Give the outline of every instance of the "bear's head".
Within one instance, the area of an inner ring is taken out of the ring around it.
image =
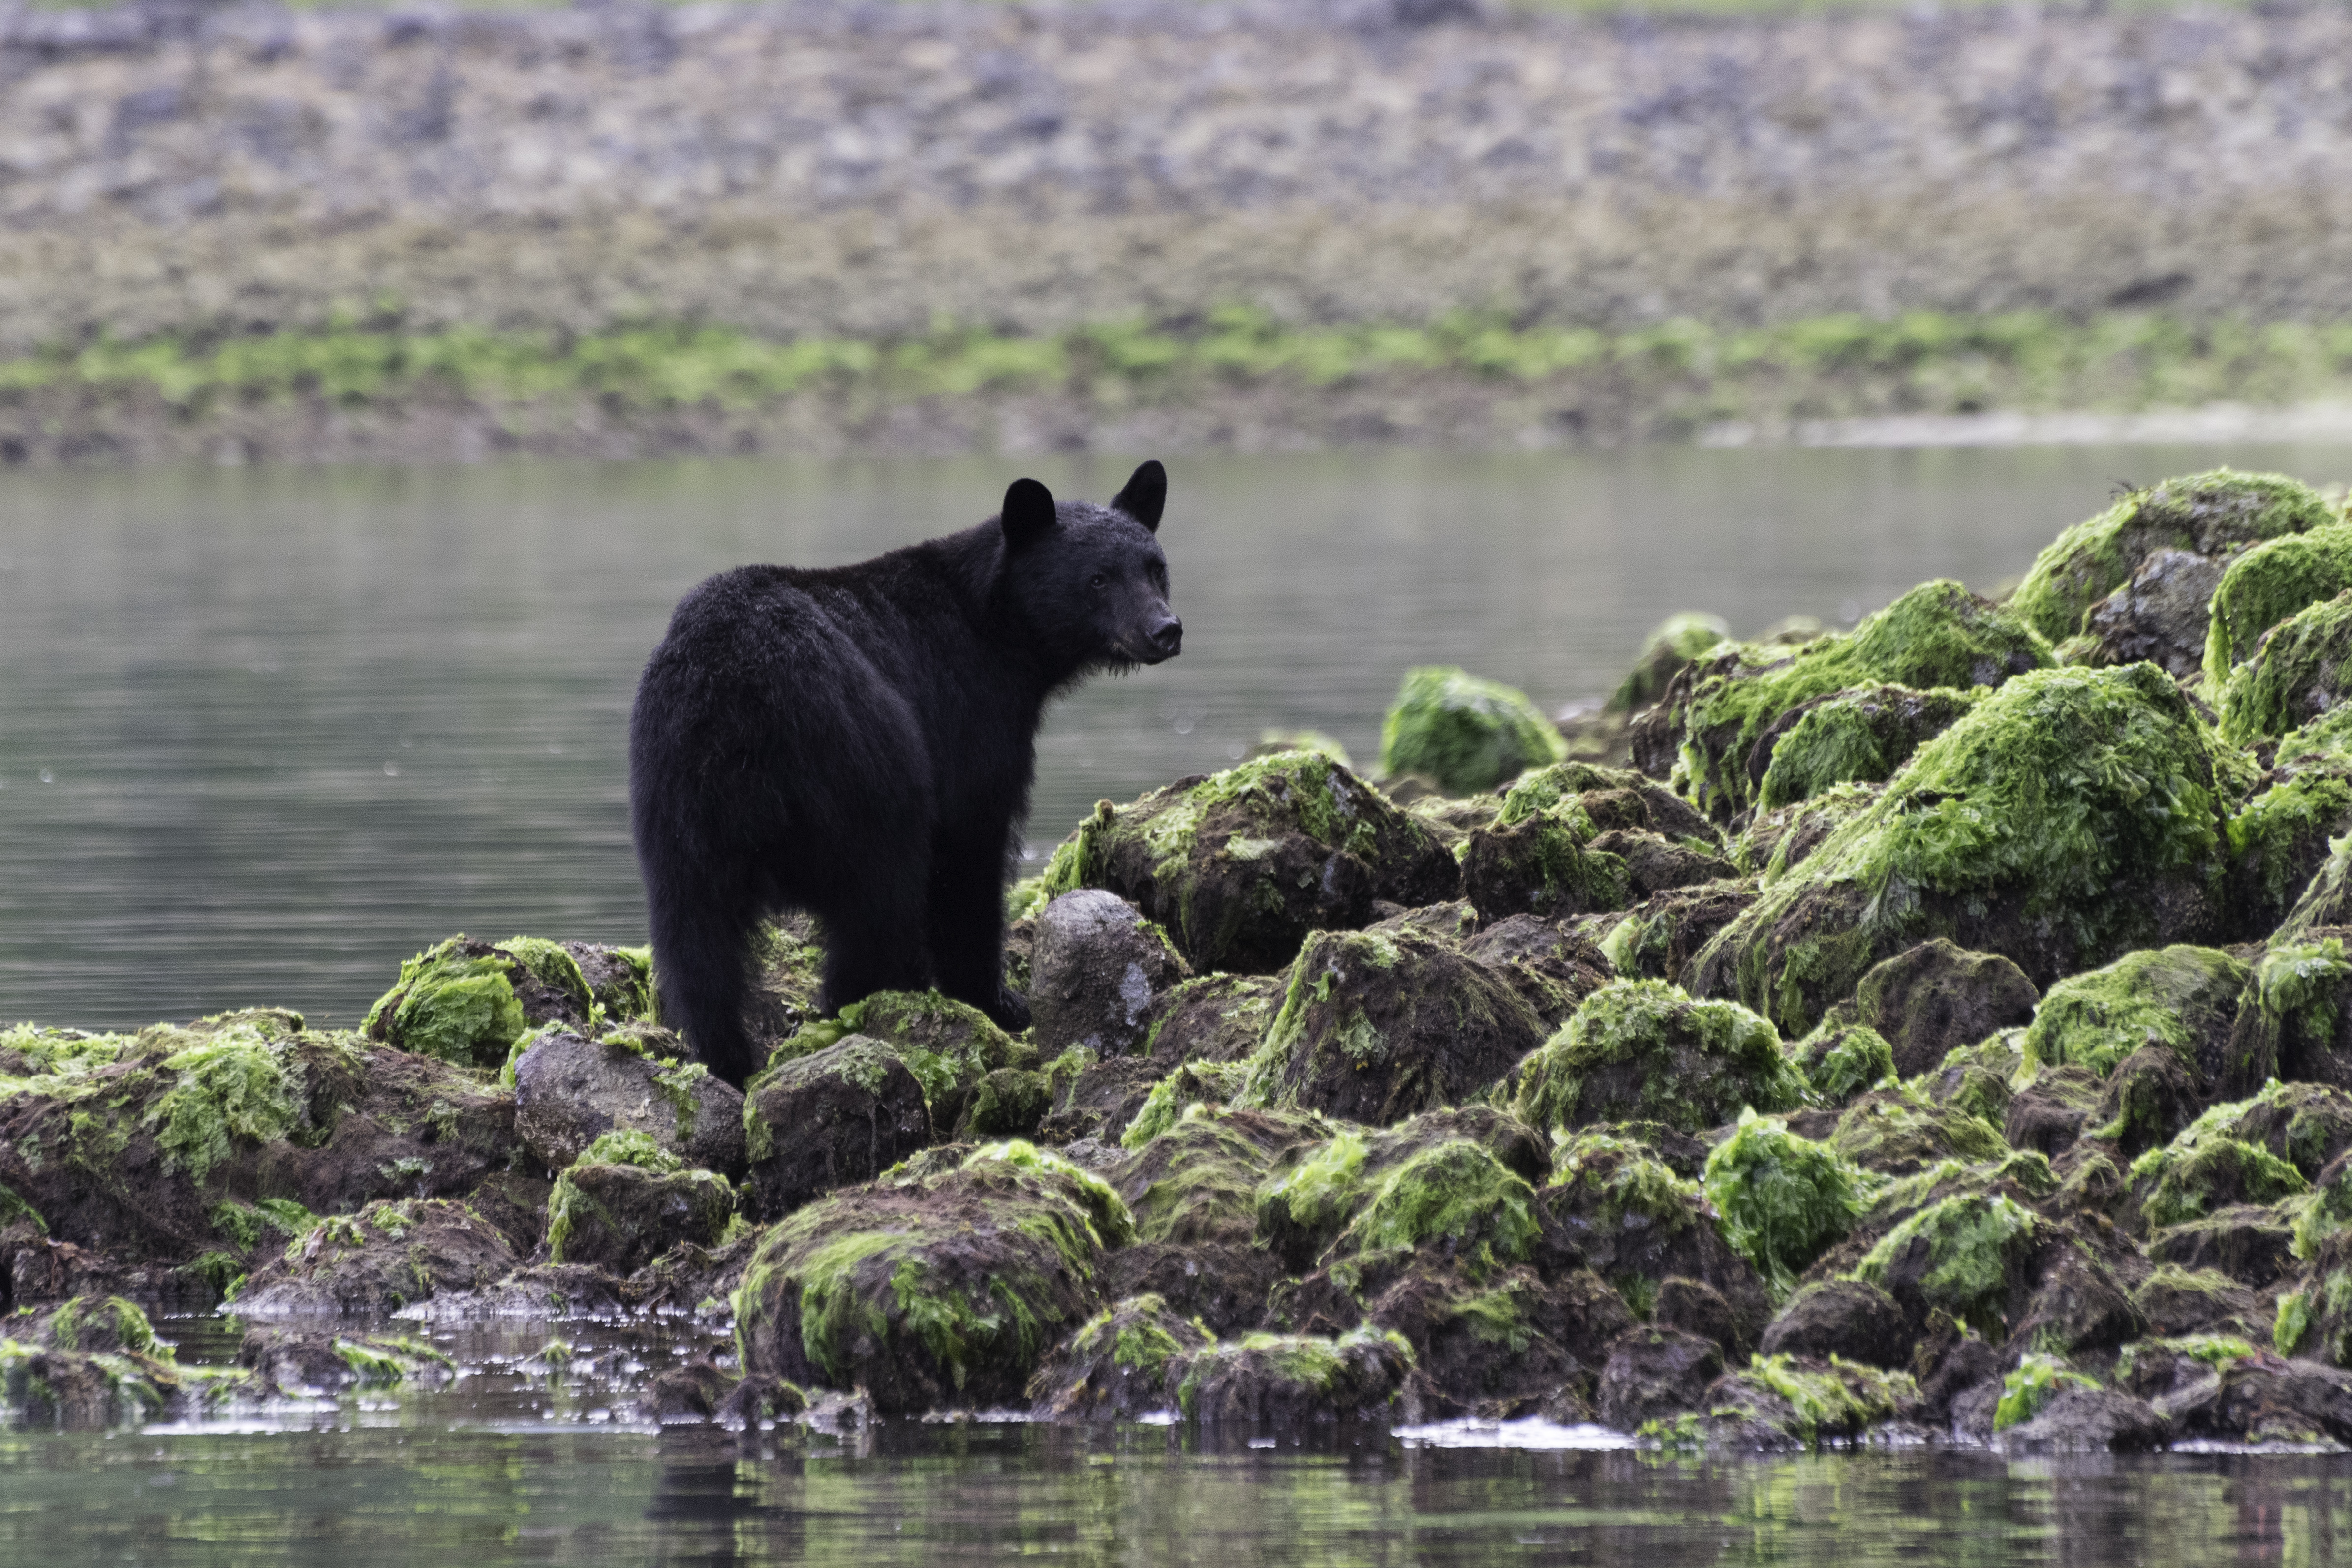
[[[1108,505],[1055,501],[1044,484],[1022,478],[1009,487],[999,520],[1004,541],[1004,583],[1031,635],[1056,660],[1073,669],[1122,667],[1161,663],[1181,652],[1182,625],[1170,607],[1167,561],[1155,536],[1166,498],[1167,475],[1159,461],[1146,461]]]

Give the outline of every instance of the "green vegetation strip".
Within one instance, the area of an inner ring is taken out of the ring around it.
[[[2151,315],[2112,315],[2077,323],[2033,313],[1970,318],[1919,313],[1884,322],[1843,315],[1740,330],[1675,320],[1628,332],[1511,325],[1496,318],[1463,313],[1428,325],[1286,328],[1251,308],[1227,307],[1184,329],[1131,323],[1086,327],[1055,337],[1023,338],[945,327],[912,340],[769,341],[726,328],[658,324],[584,336],[474,329],[403,330],[396,307],[320,330],[97,341],[0,362],[0,406],[31,393],[148,392],[191,413],[215,401],[305,396],[352,405],[440,393],[499,404],[592,397],[619,410],[716,406],[750,411],[805,392],[893,401],[1002,392],[1067,392],[1115,404],[1203,394],[1232,384],[1282,383],[1317,388],[1433,376],[1488,381],[1506,390],[1588,386],[1622,397],[1681,398],[1692,418],[1731,418],[1766,408],[1796,418],[1862,413],[2191,406],[2222,398],[2277,404],[2352,393],[2352,324],[2186,322]]]

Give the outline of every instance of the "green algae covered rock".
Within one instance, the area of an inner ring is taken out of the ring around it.
[[[499,944],[479,943],[459,935],[405,960],[397,983],[370,1009],[362,1029],[370,1039],[461,1065],[498,1069],[528,1027],[553,1020],[584,1026],[594,998],[577,959],[560,944],[520,936]]]
[[[1936,1103],[1914,1082],[1867,1092],[1846,1107],[1830,1141],[1840,1155],[1860,1167],[1884,1175],[1905,1176],[1936,1169],[1946,1161],[1989,1162],[2001,1160],[2011,1151],[2000,1132],[1960,1105]]]
[[[2250,746],[2268,737],[2285,736],[2325,716],[2352,693],[2352,591],[2308,606],[2264,634],[2251,656],[2234,668],[2218,693],[2219,727],[2221,737],[2234,745]]]
[[[1258,1228],[1261,1186],[1289,1161],[1322,1145],[1334,1133],[1319,1117],[1206,1107],[1175,1120],[1104,1176],[1129,1206],[1140,1241],[1192,1246],[1250,1242]],[[1350,1132],[1339,1134],[1362,1148],[1360,1136]]]
[[[1759,1355],[1746,1368],[1729,1372],[1706,1391],[1707,1414],[1700,1424],[1711,1446],[1754,1452],[1785,1451],[1816,1447],[1824,1441],[1856,1438],[1916,1401],[1917,1388],[1908,1373],[1888,1371],[1832,1357],[1824,1362],[1800,1361],[1785,1355]]]
[[[1450,942],[1404,925],[1374,931],[1316,933],[1307,938],[1293,967],[1285,1003],[1251,1061],[1239,1104],[1306,1110],[1384,1125],[1429,1109],[1455,1104],[1496,1083],[1543,1040],[1541,1020],[1507,979]]]
[[[1937,1069],[1954,1051],[1971,1046],[2004,1030],[2026,1024],[2034,1015],[2039,992],[2017,965],[2000,955],[1969,952],[1939,936],[1909,948],[1873,967],[1860,980],[1853,998],[1830,1009],[1828,1024],[1860,1023],[1875,1030],[1891,1046],[1896,1075],[1908,1078]]]
[[[1769,1021],[1734,1002],[1696,1000],[1671,986],[1653,980],[1619,980],[1595,992],[1522,1067],[1515,1106],[1520,1117],[1536,1127],[1574,1127],[1604,1121],[1655,1121],[1687,1131],[1701,1131],[1731,1121],[1745,1107],[1768,1113],[1795,1109],[1805,1101],[1806,1086]]]
[[[1608,713],[1633,713],[1647,707],[1663,696],[1675,675],[1693,661],[1730,639],[1729,626],[1720,618],[1701,612],[1681,612],[1668,617],[1650,632],[1636,661],[1604,707]]]
[[[518,1261],[507,1238],[467,1205],[444,1200],[404,1200],[370,1204],[354,1214],[328,1216],[251,1272],[236,1302],[239,1316],[257,1318],[386,1313],[448,1291],[479,1291],[512,1270]]]
[[[1375,899],[1416,907],[1455,896],[1459,868],[1434,834],[1337,762],[1314,752],[1292,751],[1259,758],[1216,775],[1168,786],[1122,808],[1103,803],[1052,856],[1040,890],[1048,897],[1086,886],[1103,887],[1133,903],[1165,930],[1197,972],[1268,973],[1289,965],[1310,930],[1356,928],[1371,922]]]
[[[920,1085],[932,1126],[941,1132],[958,1125],[984,1078],[1004,1069],[1034,1069],[1037,1051],[1025,1039],[1011,1036],[975,1008],[934,991],[877,992],[842,1009],[836,1017],[810,1023],[779,1044],[768,1061],[769,1073],[786,1063],[830,1050],[855,1035],[896,1055]],[[747,1132],[756,1143],[760,1136],[747,1118]],[[757,1075],[747,1087],[755,1090],[766,1078]]]
[[[1772,759],[1778,721],[1811,700],[1873,685],[1891,684],[1919,690],[1998,685],[2012,676],[2053,664],[2048,643],[2009,612],[1970,594],[1957,581],[1935,581],[1914,589],[1860,623],[1852,633],[1823,637],[1760,664],[1718,654],[1690,667],[1691,686],[1680,716],[1680,767],[1691,795],[1710,815],[1723,821],[1755,805]]]
[[[950,1406],[983,1407],[1019,1401],[1046,1352],[1098,1310],[1098,1271],[1106,1250],[1132,1239],[1132,1218],[1112,1188],[1057,1157],[1018,1144],[978,1150],[957,1168],[897,1185],[882,1182],[812,1203],[769,1230],[734,1296],[739,1355],[746,1374],[781,1377],[805,1387],[865,1388],[881,1413],[898,1415]]]
[[[1691,1281],[1714,1292],[1727,1321],[1719,1326],[1732,1345],[1752,1346],[1770,1317],[1770,1296],[1757,1269],[1726,1239],[1699,1183],[1680,1176],[1654,1157],[1649,1145],[1612,1132],[1585,1131],[1566,1141],[1559,1151],[1552,1177],[1537,1194],[1541,1215],[1562,1231],[1586,1262],[1619,1293],[1638,1317],[1653,1316],[1668,1281]]]
[[[2152,1043],[2169,1049],[2203,1082],[2222,1091],[2243,1076],[2229,1061],[2228,1041],[2250,974],[2246,966],[2224,951],[2189,945],[2136,951],[2098,970],[2068,977],[2051,987],[2023,1039],[2029,1060],[2035,1063],[2082,1065],[2106,1078],[2126,1057]]]
[[[1620,977],[1660,979],[1679,986],[1690,963],[1717,934],[1759,897],[1759,888],[1754,878],[1719,879],[1658,893],[1632,906],[1601,936],[1601,956]]]
[[[734,1192],[726,1178],[703,1170],[691,1170],[646,1133],[621,1132],[604,1134],[557,1177],[549,1203],[547,1239],[551,1262],[593,1264],[618,1276],[632,1273],[680,1243],[709,1247],[717,1243],[735,1212]]]
[[[1756,812],[1728,852],[1735,865],[1745,874],[1769,883],[1801,865],[1843,824],[1867,810],[1885,792],[1884,785],[1844,782],[1791,806]]]
[[[1790,1134],[1784,1123],[1743,1112],[1733,1135],[1709,1154],[1703,1184],[1727,1241],[1754,1265],[1778,1296],[1787,1296],[1800,1273],[1849,1232],[1859,1211],[1863,1176],[1831,1146]]]
[[[2041,552],[2010,601],[2011,609],[2053,643],[2081,630],[2085,612],[2131,579],[2149,555],[2162,549],[2184,549],[2212,559],[2224,559],[2264,539],[2305,532],[2335,520],[2335,511],[2317,492],[2284,476],[2241,474],[2225,468],[2165,481],[2127,494],[2101,514],[2068,528]]]
[[[2148,1225],[2160,1228],[2189,1223],[2238,1204],[2263,1205],[2306,1192],[2310,1186],[2293,1165],[2260,1146],[2231,1134],[2240,1106],[2215,1107],[2189,1126],[2169,1144],[2143,1153],[2129,1171],[2136,1190],[2145,1193],[2140,1210]]]
[[[1814,1097],[1825,1105],[1841,1106],[1895,1076],[1894,1052],[1885,1038],[1867,1026],[1828,1020],[1790,1049]]]
[[[1940,733],[1974,706],[1988,688],[1918,690],[1896,685],[1873,685],[1808,701],[1780,716],[1767,732],[1770,759],[1757,787],[1757,808],[1769,810],[1798,803],[1843,782],[1884,782],[1927,739]]]
[[[2010,1314],[2023,1303],[2039,1223],[2031,1210],[2000,1195],[1966,1194],[1943,1200],[1908,1218],[1885,1235],[1854,1270],[1857,1278],[1885,1290],[1919,1322],[1932,1311],[1940,1311],[1997,1341],[2006,1336]]]
[[[2228,1053],[2238,1089],[2270,1077],[2352,1088],[2352,958],[2346,950],[2346,927],[2315,926],[2294,938],[2275,940],[2256,963],[2229,1038]]]
[[[1570,761],[1527,773],[1504,796],[1489,825],[1473,830],[1460,851],[1464,893],[1482,919],[1491,922],[1525,912],[1547,919],[1620,908],[1650,894],[1732,874],[1713,827],[1671,791],[1639,774]]]
[[[1255,1195],[1255,1238],[1297,1271],[1380,1249],[1413,1249],[1435,1242],[1478,1278],[1528,1257],[1539,1228],[1533,1216],[1533,1186],[1549,1174],[1552,1166],[1537,1134],[1516,1119],[1486,1106],[1428,1113],[1385,1131],[1340,1127],[1265,1177]]]
[[[2042,670],[2012,680],[1920,749],[1870,807],[1841,826],[1802,865],[1768,883],[1759,900],[1723,931],[1691,967],[1694,992],[1738,998],[1794,1036],[1810,1031],[1830,1006],[1850,995],[1873,966],[1935,936],[1966,949],[2005,955],[2039,986],[2134,949],[2204,936],[2221,926],[2228,818],[2251,780],[2243,759],[2220,745],[2175,684],[2151,664],[2114,670]]]
[[[2278,931],[2329,860],[2334,844],[2352,831],[2352,755],[2336,749],[2336,736],[2326,736],[2324,746],[2294,747],[2295,740],[2325,727],[2325,721],[2283,741],[2276,763],[2263,789],[2250,800],[2230,825],[2231,857],[2228,898],[2235,935],[2258,940]]]
[[[0,1030],[0,1184],[44,1220],[54,1240],[166,1267],[227,1253],[240,1273],[270,1241],[238,1219],[267,1199],[320,1214],[347,1211],[376,1198],[466,1196],[518,1155],[513,1102],[478,1073],[372,1043],[352,1033],[308,1030],[298,1013],[255,1009],[124,1035],[79,1036],[26,1026]]]
[[[2221,692],[2236,666],[2252,656],[2263,635],[2307,607],[2335,598],[2352,588],[2352,526],[2335,521],[2305,532],[2266,540],[2231,561],[2213,594],[2202,667],[2209,691]]]
[[[1346,1421],[1386,1422],[1393,1417],[1413,1364],[1412,1350],[1401,1335],[1367,1326],[1333,1337],[1259,1333],[1213,1343],[1171,1364],[1169,1375],[1175,1390],[1175,1405],[1187,1419],[1205,1427],[1290,1427]]]
[[[1528,768],[1563,760],[1568,748],[1557,727],[1517,689],[1471,675],[1455,666],[1427,666],[1410,669],[1382,726],[1381,769],[1389,778],[1415,774],[1433,780],[1448,793],[1465,795],[1497,788]]]
[[[1192,1357],[1217,1342],[1197,1320],[1181,1317],[1155,1292],[1118,1301],[1088,1321],[1041,1364],[1027,1390],[1039,1419],[1077,1421],[1131,1420],[1173,1407],[1173,1390]]]

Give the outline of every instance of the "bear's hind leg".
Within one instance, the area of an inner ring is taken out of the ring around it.
[[[751,946],[761,912],[744,899],[720,900],[705,888],[700,896],[677,895],[650,901],[660,1018],[671,1027],[680,1030],[696,1057],[715,1075],[740,1089],[760,1065],[760,1053],[743,1022]]]

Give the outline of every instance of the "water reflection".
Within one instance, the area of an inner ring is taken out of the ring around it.
[[[707,1427],[638,1433],[340,1430],[245,1437],[0,1437],[0,1560],[162,1560],[190,1563],[618,1562],[760,1564],[805,1561],[897,1564],[1049,1555],[1073,1563],[1561,1563],[1718,1564],[2327,1563],[2347,1559],[2352,1463],[2339,1458],[2201,1456],[2026,1465],[1950,1452],[1870,1453],[1768,1462],[1690,1463],[1636,1455],[1414,1449],[1386,1439],[1265,1450],[1202,1444],[1174,1429],[890,1426],[847,1445],[770,1437],[751,1448]]]
[[[0,527],[0,1016],[114,1028],[268,1000],[348,1025],[386,984],[400,956],[455,929],[637,940],[644,924],[624,821],[623,730],[636,671],[680,591],[709,571],[749,559],[837,563],[969,522],[989,511],[1012,471],[994,460],[499,465],[447,469],[188,470],[7,476]],[[1093,802],[1224,763],[1272,724],[1329,729],[1370,762],[1382,710],[1409,664],[1462,662],[1558,704],[1605,692],[1648,624],[1675,608],[1711,607],[1749,631],[1793,612],[1846,620],[1925,577],[1952,575],[1985,588],[2014,576],[2054,529],[2102,505],[2113,484],[2228,461],[2286,468],[2320,482],[2352,473],[2352,449],[2237,448],[1990,451],[1649,451],[1591,455],[1387,454],[1190,459],[1176,465],[1166,538],[1189,637],[1182,659],[1127,680],[1097,682],[1055,710],[1043,740],[1034,835],[1050,843]],[[1103,495],[1126,474],[1127,459],[1027,465],[1064,494]]]

